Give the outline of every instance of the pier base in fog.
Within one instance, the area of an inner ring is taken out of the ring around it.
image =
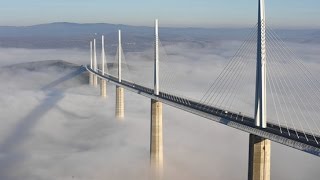
[[[163,134],[162,113],[162,103],[158,101],[154,100],[151,100],[151,120],[150,149],[150,161],[151,165],[152,175],[159,179],[162,177],[163,171]]]
[[[92,85],[93,85],[93,74],[89,72],[89,84]]]
[[[250,134],[249,141],[249,159],[248,176],[248,180],[270,180],[270,160],[271,148],[271,144],[270,140],[254,135]]]
[[[93,74],[93,86],[96,87],[97,87],[98,83],[98,79],[97,75]]]
[[[116,118],[121,119],[125,118],[124,117],[124,89],[122,87],[118,87],[117,85],[116,90]]]
[[[103,98],[107,97],[107,89],[106,91],[107,87],[107,83],[106,80],[102,79],[100,81],[100,93],[101,97],[105,97]]]

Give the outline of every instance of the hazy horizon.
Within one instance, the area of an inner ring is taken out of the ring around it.
[[[119,27],[124,26],[140,27],[153,28],[154,24],[153,25],[154,20],[152,20],[151,23],[142,25],[140,24],[129,23],[125,23],[97,22],[86,22],[66,21],[58,21],[46,22],[40,23],[42,22],[32,24],[22,25],[12,25],[0,24],[0,27],[29,27],[42,25],[59,24],[66,24],[87,25],[107,24],[112,25],[118,25]],[[233,25],[229,26],[214,26],[210,27],[202,26],[182,25],[172,25],[162,24],[164,25],[159,24],[162,25],[158,28],[163,29],[163,28],[182,29],[248,29],[253,27],[253,24],[249,24],[245,26],[237,26]],[[282,26],[271,26],[275,29],[280,30],[320,30],[320,26],[309,27],[309,26],[304,27],[286,26],[288,27]],[[160,20],[159,18],[160,22],[161,24],[161,18]]]
[[[258,1],[246,0],[237,1],[227,0],[206,0],[194,1],[190,0],[184,1],[172,1],[168,0],[158,1],[138,0],[133,3],[129,0],[119,1],[111,1],[95,0],[91,1],[81,0],[72,0],[68,1],[58,0],[53,1],[45,0],[41,1],[33,0],[26,1],[12,0],[3,2],[0,8],[3,17],[0,20],[0,25],[8,25],[21,26],[54,22],[77,22],[81,23],[88,22],[105,22],[143,26],[151,26],[154,19],[158,18],[164,26],[175,27],[247,27],[256,24],[257,20],[257,8]],[[274,27],[289,28],[299,28],[303,27],[314,28],[319,28],[320,25],[316,23],[320,16],[319,8],[320,4],[318,0],[307,0],[303,1],[297,0],[282,0],[280,1],[266,1],[266,10],[267,22]]]

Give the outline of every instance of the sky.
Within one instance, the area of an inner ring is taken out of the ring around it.
[[[0,10],[1,14],[0,25],[13,25],[17,26],[56,22],[98,23],[96,22],[136,25],[143,25],[152,26],[153,20],[157,17],[163,26],[179,27],[251,27],[256,23],[257,5],[257,0],[193,0],[163,0],[159,1],[149,0],[123,0],[119,1],[101,0],[32,0],[25,1],[21,0],[2,0]],[[320,24],[316,23],[320,16],[320,1],[316,0],[283,0],[279,1],[275,0],[266,0],[268,22],[273,25],[278,27],[305,28],[319,28]]]

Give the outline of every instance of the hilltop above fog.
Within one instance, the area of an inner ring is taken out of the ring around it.
[[[61,60],[48,60],[44,61],[39,61],[19,63],[7,66],[0,67],[0,82],[3,86],[2,90],[23,89],[32,89],[37,90],[49,87],[60,87],[65,88],[82,85],[88,83],[88,73],[79,71],[81,66],[76,64],[71,63]]]
[[[31,62],[19,63],[2,67],[1,68],[0,70],[10,70],[14,71],[21,70],[35,71],[42,72],[49,70],[54,70],[60,72],[62,72],[66,70],[74,70],[80,67],[81,66],[71,63],[61,60],[47,60],[45,61],[37,61]]]

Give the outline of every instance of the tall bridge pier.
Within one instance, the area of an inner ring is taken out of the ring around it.
[[[266,31],[265,0],[258,0],[258,22],[257,45],[257,56],[256,79],[256,84],[255,107],[255,126],[262,128],[267,128],[267,124],[266,95]],[[249,139],[249,152],[248,175],[248,180],[270,180],[270,162],[271,148],[271,144],[270,140],[254,135],[250,134]]]
[[[150,161],[152,170],[155,177],[156,178],[160,178],[162,177],[163,169],[163,134],[162,113],[162,102],[156,101],[158,100],[151,99],[151,123],[150,144]],[[159,46],[158,25],[158,20],[156,20],[155,23],[155,32],[154,53],[154,95],[159,96]]]
[[[118,86],[116,86],[116,117],[119,119],[123,119],[124,117],[124,89],[122,87]],[[122,83],[121,82],[122,78],[122,71],[121,67],[122,63],[121,58],[122,49],[121,40],[121,30],[119,30],[118,33],[118,82]]]
[[[248,179],[251,180],[270,180],[270,162],[271,144],[270,140],[251,134],[249,136],[249,154],[248,175]]]
[[[106,80],[102,79],[100,81],[100,93],[101,97],[106,98],[107,96],[107,84]]]
[[[153,172],[156,177],[161,177],[163,172],[163,134],[162,113],[162,103],[156,100],[151,100],[151,122],[150,143],[150,164]]]
[[[123,119],[124,117],[124,89],[122,87],[116,86],[116,117],[119,119]]]

